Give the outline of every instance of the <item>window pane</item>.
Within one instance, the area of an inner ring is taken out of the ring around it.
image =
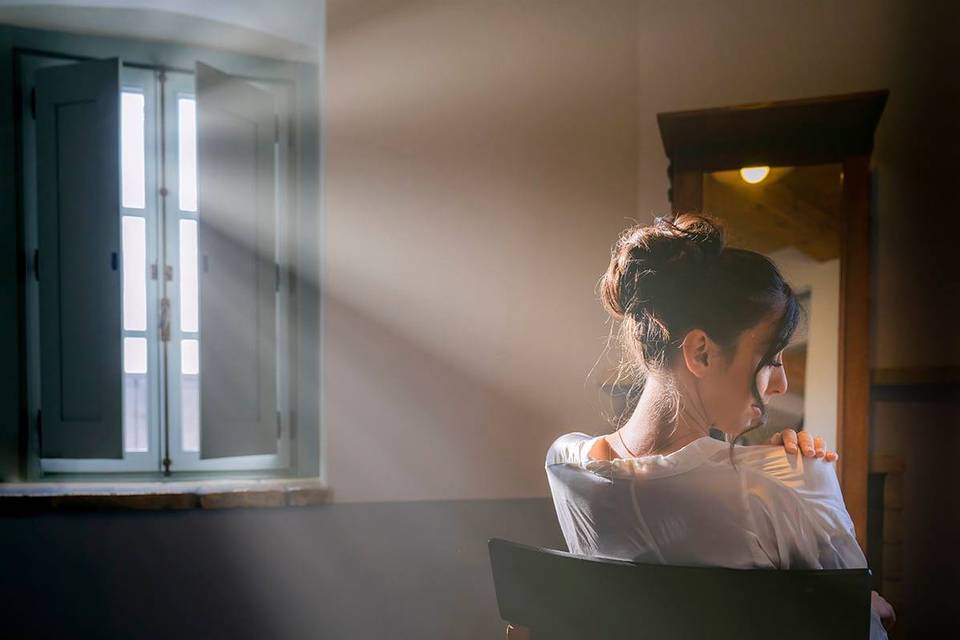
[[[147,438],[148,430],[147,420],[148,412],[147,378],[146,374],[124,374],[123,385],[123,421],[125,450],[133,452],[143,452],[148,450]]]
[[[145,177],[144,101],[144,94],[124,91],[122,93],[121,108],[122,207],[135,208],[143,209],[145,205]]]
[[[193,220],[181,219],[180,224],[180,263],[181,321],[181,331],[188,332],[198,332],[198,297],[197,248],[197,222]]]
[[[195,339],[185,339],[181,341],[181,368],[182,374],[189,375],[199,375],[199,341]]]
[[[196,125],[195,98],[178,98],[178,105],[179,200],[179,208],[184,211],[197,211],[196,159]]]
[[[124,338],[124,373],[147,374],[147,343],[146,338],[136,337],[131,338]]]
[[[199,452],[199,376],[181,376],[182,423],[182,449],[187,452]]]
[[[123,292],[123,322],[125,330],[146,330],[146,252],[145,219],[134,216],[122,216]]]
[[[136,338],[124,338],[123,363],[124,372],[123,381],[123,420],[125,451],[148,451],[147,436],[148,399],[147,376],[147,343],[146,338],[134,337]]]
[[[184,451],[194,452],[199,451],[199,364],[199,341],[192,339],[181,340],[181,372],[182,436],[182,447]]]

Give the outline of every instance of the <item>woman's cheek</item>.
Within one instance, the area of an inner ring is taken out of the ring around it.
[[[745,407],[749,407],[750,401],[744,400],[742,390],[727,389],[718,400],[720,404],[723,420],[722,424],[726,426],[725,431],[737,433],[749,427],[752,413],[749,413]]]

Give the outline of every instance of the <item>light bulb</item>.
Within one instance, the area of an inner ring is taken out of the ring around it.
[[[770,166],[757,166],[753,167],[745,167],[740,169],[741,178],[746,182],[750,184],[757,184],[766,178],[770,170]]]

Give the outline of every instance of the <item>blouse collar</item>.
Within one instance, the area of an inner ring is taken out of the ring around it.
[[[671,454],[655,454],[633,457],[618,458],[611,460],[589,460],[587,455],[597,441],[604,435],[594,437],[588,437],[580,443],[579,455],[577,459],[581,468],[605,477],[664,477],[685,472],[701,464],[710,456],[729,445],[709,436],[704,436],[690,442]]]

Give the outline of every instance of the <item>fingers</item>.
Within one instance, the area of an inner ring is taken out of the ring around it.
[[[508,624],[506,632],[506,636],[507,640],[530,640],[530,628],[519,625]]]
[[[820,436],[814,436],[814,444],[815,456],[819,458],[824,457],[825,453],[825,446],[823,438]]]
[[[876,591],[871,591],[871,607],[878,614],[885,629],[890,630],[896,621],[896,614],[894,609],[891,604]]]
[[[797,432],[792,429],[785,429],[780,433],[785,450],[789,453],[796,453],[798,450],[798,445]]]
[[[814,440],[810,433],[806,431],[802,431],[798,434],[799,446],[805,457],[815,457]]]
[[[837,452],[826,450],[825,441],[821,436],[813,436],[807,431],[798,432],[790,428],[774,433],[770,440],[770,444],[782,444],[788,453],[796,453],[801,450],[804,457],[811,457],[822,458],[826,461],[831,462],[838,460],[839,456]]]
[[[835,461],[839,458],[839,454],[837,452],[825,450],[825,442],[823,438],[817,435],[814,439],[815,457],[822,458],[826,461],[830,462]]]
[[[800,441],[800,445],[804,452],[804,456],[822,458],[827,461],[836,461],[839,457],[838,453],[831,451],[827,451],[825,445],[825,440],[820,436],[811,436],[805,432],[801,432],[799,436]],[[808,449],[806,443],[812,440],[812,450]]]

